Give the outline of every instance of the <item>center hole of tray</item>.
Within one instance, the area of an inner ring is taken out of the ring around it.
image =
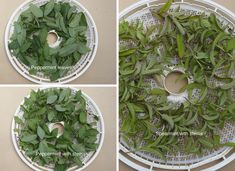
[[[58,40],[58,34],[57,36],[56,32],[52,31],[50,32],[48,32],[47,39],[48,45],[50,46],[54,46]]]
[[[57,129],[58,129],[58,135],[62,135],[64,132],[64,125],[61,123],[54,123],[52,127],[52,130]]]
[[[187,85],[188,85],[188,79],[186,77],[182,77],[184,76],[184,73],[181,71],[175,70],[167,74],[167,76],[165,78],[165,86],[166,90],[170,93],[177,94],[182,93],[182,89]]]

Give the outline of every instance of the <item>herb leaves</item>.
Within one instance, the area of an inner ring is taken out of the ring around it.
[[[75,164],[76,164],[80,167],[83,165],[81,157],[86,153],[95,151],[98,147],[97,140],[99,133],[97,129],[97,117],[89,113],[86,108],[86,102],[80,90],[74,94],[69,88],[52,88],[43,90],[32,91],[29,97],[25,98],[24,103],[20,106],[23,113],[22,119],[17,116],[14,119],[20,128],[16,130],[19,137],[19,146],[31,160],[42,166],[54,165],[54,169],[55,171],[59,170],[64,171]],[[59,129],[56,128],[51,130],[48,128],[50,123],[64,122],[64,130],[62,135],[57,137]],[[88,122],[88,115],[92,122]],[[52,155],[42,155],[47,153]],[[55,153],[61,155],[53,155]],[[67,154],[69,155],[62,155]]]
[[[234,54],[235,48],[234,41],[235,37],[227,26],[223,26],[214,14],[207,16],[204,13],[195,15],[188,14],[179,8],[175,8],[169,12],[168,11],[173,1],[169,0],[160,10],[151,9],[151,15],[155,18],[157,22],[150,26],[145,26],[139,20],[133,22],[121,21],[119,25],[119,37],[120,41],[119,62],[119,99],[120,131],[121,139],[125,141],[134,151],[143,151],[151,153],[160,158],[165,159],[166,153],[175,153],[182,151],[187,154],[194,154],[199,155],[208,150],[216,149],[225,146],[234,146],[234,143],[221,143],[217,129],[223,129],[226,121],[235,121],[234,111],[235,97],[234,93],[235,85],[235,61]],[[186,87],[188,94],[185,102],[181,104],[173,104],[167,100],[169,93],[163,89],[161,76],[168,65],[178,67],[183,67],[186,75],[193,78],[193,82]],[[179,138],[171,133],[183,133],[187,134],[183,136],[184,145],[180,142]],[[152,82],[157,83],[158,87],[152,87]],[[194,135],[195,132],[200,133],[200,135]],[[159,133],[166,133],[165,135],[157,134]],[[195,92],[199,93],[195,96]]]
[[[53,0],[50,1],[39,7],[33,4],[31,4],[29,8],[23,12],[14,24],[14,31],[10,39],[10,42],[8,46],[11,51],[12,55],[25,65],[29,67],[29,73],[32,75],[38,75],[38,73],[42,73],[52,81],[55,81],[65,76],[80,59],[83,55],[87,54],[91,50],[87,46],[87,34],[88,26],[85,14],[82,12],[77,12],[76,8],[65,2],[56,2]],[[58,47],[49,47],[47,40],[47,36],[49,31],[55,31],[60,38],[61,42]]]

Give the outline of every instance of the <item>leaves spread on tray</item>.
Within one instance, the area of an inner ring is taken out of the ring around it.
[[[139,151],[143,151],[151,153],[160,158],[164,159],[167,153],[175,153],[179,151],[191,154],[201,154],[207,150],[215,149],[224,146],[234,146],[233,142],[221,143],[217,129],[223,129],[226,122],[231,121],[235,121],[235,94],[234,96],[235,82],[234,76],[235,74],[235,36],[231,34],[234,32],[229,26],[223,26],[214,14],[206,15],[204,13],[195,15],[187,14],[179,8],[167,12],[173,1],[169,0],[159,11],[151,7],[152,16],[159,22],[146,27],[138,19],[134,22],[122,21],[119,26],[120,49],[119,54],[119,95],[120,131],[121,137],[129,146],[133,152]],[[185,68],[185,75],[194,78],[192,83],[183,88],[188,91],[188,98],[181,104],[175,104],[167,100],[168,94],[163,87],[161,77],[167,65]],[[159,87],[152,88],[148,80],[150,79],[155,80]],[[187,133],[180,138],[171,133]],[[183,136],[184,145],[180,144]],[[194,135],[195,132],[203,134]],[[171,62],[176,60],[177,64]],[[195,91],[199,94],[193,95]],[[162,135],[157,133],[167,133]]]
[[[77,12],[75,8],[68,3],[64,2],[55,2],[54,0],[50,0],[49,2],[39,7],[33,4],[31,4],[29,8],[23,12],[14,24],[14,31],[10,39],[9,48],[13,56],[14,56],[25,65],[29,67],[29,73],[36,76],[39,72],[49,77],[51,81],[54,81],[65,76],[80,59],[83,55],[87,54],[90,50],[87,46],[87,38],[86,34],[88,27],[86,18],[83,12]],[[62,40],[62,41],[58,47],[54,48],[49,47],[47,40],[48,31],[55,31]]]
[[[79,90],[74,95],[68,87],[63,89],[49,89],[34,91],[32,91],[29,97],[25,99],[21,107],[23,114],[22,118],[15,116],[14,120],[19,125],[19,129],[16,130],[19,136],[18,142],[19,146],[31,160],[42,166],[53,165],[55,171],[61,171],[66,170],[70,167],[76,165],[80,167],[83,165],[81,157],[87,153],[96,151],[98,145],[97,142],[97,137],[99,133],[97,129],[97,117],[89,113],[86,108],[86,101]],[[62,135],[58,137],[58,129],[54,129],[50,131],[49,126],[50,123],[57,123],[60,122],[64,122],[64,131]],[[88,114],[93,118],[92,123],[87,121]]]

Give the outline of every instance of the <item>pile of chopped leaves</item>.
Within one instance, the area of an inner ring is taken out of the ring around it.
[[[119,32],[120,43],[119,58],[119,100],[120,130],[121,140],[126,142],[132,152],[141,151],[153,154],[159,158],[166,159],[166,154],[173,154],[180,151],[186,154],[191,154],[200,155],[209,150],[210,151],[226,146],[234,146],[234,142],[222,142],[219,130],[223,130],[227,122],[235,122],[235,81],[234,77],[235,73],[235,37],[232,33],[234,28],[222,24],[213,12],[209,16],[204,13],[193,15],[186,13],[180,7],[171,9],[172,0],[170,0],[160,8],[162,9],[150,8],[151,15],[155,18],[156,23],[146,27],[140,20],[130,22],[126,21],[120,21]],[[164,73],[166,66],[181,67],[185,69],[184,77],[192,77],[194,81],[183,88],[188,92],[188,96],[183,103],[174,103],[167,100],[168,93],[161,84],[159,79]],[[148,82],[149,79],[153,80],[158,83],[158,87],[152,87]],[[179,138],[179,136],[168,133],[187,133]],[[194,95],[196,91],[198,94]]]
[[[50,78],[52,82],[66,75],[73,65],[74,66],[83,55],[88,53],[90,50],[87,46],[87,38],[86,34],[88,27],[86,18],[83,12],[77,12],[75,7],[65,2],[55,2],[54,0],[50,0],[49,2],[39,7],[33,4],[19,16],[18,20],[14,24],[14,31],[10,39],[9,48],[13,56],[14,56],[22,63],[29,67],[29,74],[35,75],[39,72]],[[62,40],[58,47],[53,48],[49,47],[47,40],[48,32],[55,31]]]
[[[18,142],[20,150],[24,151],[26,156],[27,156],[33,161],[41,166],[48,166],[53,167],[55,171],[60,171],[67,170],[69,167],[77,165],[79,167],[83,166],[82,158],[86,153],[96,151],[98,146],[97,142],[98,130],[96,129],[98,118],[97,116],[89,113],[86,108],[86,101],[82,95],[81,91],[77,91],[74,95],[70,88],[57,89],[52,87],[51,89],[47,89],[35,91],[32,90],[30,96],[26,98],[20,108],[23,113],[23,117],[15,116],[14,120],[18,124],[19,128],[15,130],[18,134]],[[53,123],[57,123],[59,122],[64,122],[64,130],[62,135],[58,137],[58,129],[49,130],[48,124]],[[94,118],[91,123],[87,121],[88,116]]]

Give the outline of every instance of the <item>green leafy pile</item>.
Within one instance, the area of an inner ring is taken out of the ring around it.
[[[235,84],[234,73],[235,75],[235,36],[232,34],[233,30],[228,26],[222,26],[222,24],[213,13],[208,16],[203,13],[195,15],[187,14],[179,7],[168,13],[172,1],[169,1],[160,9],[151,8],[151,14],[158,22],[145,28],[140,21],[133,22],[121,21],[119,28],[120,47],[119,56],[119,69],[120,84],[119,95],[120,105],[119,109],[120,121],[120,133],[122,138],[129,146],[132,151],[143,151],[151,153],[160,158],[164,159],[167,153],[174,154],[174,152],[182,151],[187,154],[202,154],[208,150],[213,150],[225,146],[234,146],[234,143],[228,142],[221,142],[220,134],[218,133],[218,129],[223,129],[226,123],[235,121],[235,98],[234,94]],[[184,103],[174,103],[167,100],[168,94],[161,84],[161,76],[167,65],[175,67],[182,67],[186,70],[184,77],[192,77],[194,81],[185,87],[188,92],[188,96]],[[153,80],[160,86],[154,88],[146,81],[150,79]],[[169,133],[187,133],[183,136],[175,136]],[[194,96],[195,91],[199,94]],[[159,134],[159,132],[164,133],[168,134]],[[177,61],[176,65],[173,61]]]
[[[18,132],[19,138],[18,143],[22,151],[33,161],[42,166],[53,166],[55,171],[59,171],[66,170],[70,167],[76,165],[80,167],[84,166],[81,160],[81,156],[92,151],[96,151],[98,144],[96,143],[99,132],[94,128],[97,124],[98,119],[97,116],[88,113],[86,109],[86,102],[82,95],[81,91],[77,91],[74,95],[69,88],[61,88],[59,89],[49,89],[34,91],[32,91],[29,97],[25,98],[24,102],[20,107],[23,113],[23,117],[21,118],[15,116],[14,120],[20,127],[14,131]],[[56,123],[59,122],[64,122],[64,131],[62,135],[58,137],[58,128],[54,129],[50,132],[48,125],[50,123]],[[88,115],[92,116],[94,121],[92,123],[88,123],[87,119]]]
[[[38,72],[42,72],[44,75],[49,77],[52,82],[66,75],[66,73],[70,70],[65,68],[73,66],[80,60],[81,56],[89,52],[90,50],[87,46],[87,36],[86,38],[87,27],[88,27],[86,18],[83,12],[77,12],[75,7],[70,5],[69,3],[61,2],[54,2],[54,0],[49,0],[51,1],[39,7],[33,4],[31,4],[29,8],[20,15],[18,19],[14,24],[14,32],[11,37],[11,40],[9,44],[9,48],[14,56],[24,64],[30,68],[29,73],[33,75],[37,74]],[[62,41],[58,47],[54,48],[49,47],[47,40],[48,32],[54,30],[62,40]],[[44,68],[41,66],[48,66]],[[65,69],[61,69],[62,66]]]

